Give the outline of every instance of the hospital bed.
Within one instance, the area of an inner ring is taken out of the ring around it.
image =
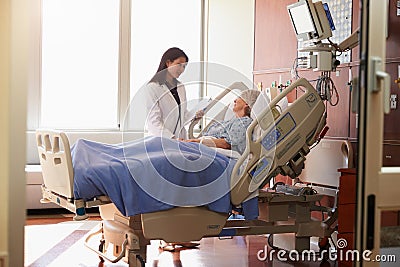
[[[247,130],[246,147],[244,152],[236,161],[230,176],[230,201],[233,206],[239,206],[245,201],[255,196],[258,197],[259,217],[253,220],[228,220],[230,212],[217,212],[204,206],[192,206],[174,207],[164,210],[126,216],[114,208],[109,196],[101,195],[88,200],[74,199],[74,171],[69,141],[67,135],[61,131],[40,129],[36,133],[38,151],[43,174],[42,201],[55,203],[75,213],[75,220],[87,219],[85,208],[99,206],[103,219],[100,229],[87,236],[86,245],[104,259],[113,262],[124,260],[131,266],[144,266],[146,258],[146,246],[153,240],[163,240],[169,243],[180,243],[197,241],[205,237],[216,237],[278,233],[295,233],[295,248],[300,251],[310,248],[310,237],[327,238],[333,233],[337,215],[329,209],[315,204],[323,197],[312,190],[304,190],[296,194],[286,194],[262,189],[272,178],[279,174],[286,175],[295,178],[301,173],[306,156],[312,147],[318,143],[323,134],[326,123],[325,105],[310,83],[302,78],[293,83],[261,110]],[[305,93],[281,113],[276,108],[277,103],[290,92],[300,86]],[[325,221],[316,221],[311,218],[311,212],[316,210],[325,212],[329,215]],[[231,86],[207,106],[206,113],[222,97],[236,86]],[[90,245],[90,240],[98,235],[102,237],[98,248]],[[112,246],[112,256],[110,252]]]

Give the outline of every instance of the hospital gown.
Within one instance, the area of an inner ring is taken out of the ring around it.
[[[240,117],[234,118],[230,120],[219,122],[214,123],[204,132],[203,136],[208,136],[225,139],[225,141],[231,145],[231,149],[240,153],[241,155],[244,151],[246,146],[246,133],[247,127],[251,124],[252,120],[251,118],[246,116],[247,117]]]

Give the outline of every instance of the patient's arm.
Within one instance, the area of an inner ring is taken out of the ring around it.
[[[201,143],[205,145],[210,147],[214,147],[226,149],[231,149],[231,146],[225,139],[221,138],[209,138],[205,137],[207,138],[196,139],[192,139],[182,140],[185,142],[192,142]]]

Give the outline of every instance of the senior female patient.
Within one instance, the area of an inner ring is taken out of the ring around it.
[[[146,86],[146,106],[148,113],[146,120],[147,128],[149,135],[158,136],[162,136],[168,138],[186,138],[187,134],[184,126],[186,122],[193,118],[188,117],[189,113],[187,109],[186,96],[186,92],[184,86],[178,79],[185,69],[188,61],[188,56],[179,48],[173,47],[165,51],[161,59],[156,73]],[[204,113],[201,111],[196,113],[196,119],[200,119]]]
[[[183,141],[190,142],[200,142],[208,146],[234,150],[241,154],[244,152],[246,144],[246,133],[247,127],[251,124],[252,120],[250,116],[251,109],[256,101],[260,92],[256,90],[247,90],[242,92],[238,98],[234,100],[233,112],[235,113],[235,118],[220,122],[213,123],[203,134],[203,138],[196,139],[188,139]],[[211,138],[204,138],[205,137],[213,137]]]

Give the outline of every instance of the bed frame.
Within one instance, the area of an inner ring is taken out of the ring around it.
[[[273,177],[280,173],[294,178],[299,175],[304,165],[305,158],[311,147],[317,143],[321,137],[320,134],[326,123],[325,105],[313,87],[304,79],[300,79],[287,88],[277,97],[270,104],[252,123],[247,130],[247,148],[236,164],[231,179],[231,203],[237,206],[254,194],[258,194],[259,208],[259,216],[257,220],[227,220],[230,214],[211,211],[204,207],[177,207],[169,210],[136,215],[132,217],[123,217],[106,195],[87,201],[73,199],[73,184],[74,174],[71,157],[70,146],[67,135],[62,131],[39,129],[36,133],[37,144],[44,183],[42,187],[43,203],[52,202],[75,213],[75,220],[87,219],[85,208],[99,206],[103,220],[99,230],[88,235],[86,243],[89,248],[97,253],[100,257],[114,263],[123,260],[131,267],[144,266],[146,258],[146,246],[154,239],[174,243],[197,241],[205,237],[214,237],[286,233],[295,233],[295,247],[299,252],[310,248],[310,237],[328,238],[334,230],[337,214],[329,208],[315,205],[323,196],[306,189],[302,194],[294,195],[259,190]],[[305,89],[305,93],[286,110],[280,114],[276,112],[275,105],[293,89],[300,86]],[[328,219],[321,222],[311,219],[311,211],[322,211],[328,213]],[[95,235],[101,235],[100,247],[94,248],[89,243]],[[277,126],[284,137],[273,140],[275,149],[271,148],[271,135],[276,133]],[[253,131],[257,128],[261,128],[261,135],[253,141]],[[112,256],[108,248],[111,243],[113,248]],[[235,175],[240,170],[240,175]]]

